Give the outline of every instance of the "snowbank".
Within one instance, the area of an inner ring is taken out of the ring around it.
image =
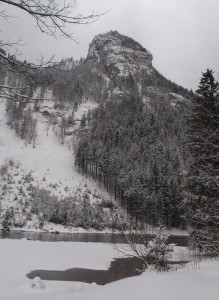
[[[99,300],[109,300],[113,299],[126,300],[132,299],[169,300],[217,300],[219,293],[219,261],[207,261],[203,262],[194,269],[194,264],[189,264],[184,268],[177,271],[173,271],[165,273],[146,272],[140,276],[122,280],[103,286],[74,282],[43,281],[45,288],[41,289],[36,289],[32,288],[32,281],[25,276],[29,271],[38,269],[59,270],[63,270],[75,267],[98,269],[107,269],[111,260],[115,257],[121,257],[121,254],[116,251],[112,245],[106,244],[84,243],[59,242],[55,243],[21,240],[0,240],[0,247],[1,251],[0,260],[0,298],[6,300],[67,300]],[[179,247],[178,253],[182,250]]]
[[[45,288],[41,290],[37,289],[32,289],[32,281],[26,277],[26,274],[33,270],[41,269],[50,270],[64,270],[76,267],[107,270],[113,257],[121,257],[121,254],[116,251],[112,245],[106,244],[83,243],[59,242],[55,243],[23,240],[12,240],[6,239],[4,240],[0,240],[0,247],[1,251],[0,260],[0,299],[16,300],[37,299],[44,300],[54,299],[54,296],[60,293],[68,293],[69,291],[88,288],[92,288],[93,286],[83,283],[57,282],[48,281],[44,282]]]

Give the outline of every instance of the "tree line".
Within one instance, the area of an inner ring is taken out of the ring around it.
[[[183,224],[182,211],[182,171],[184,159],[186,152],[184,148],[185,139],[184,130],[185,126],[184,121],[185,108],[183,105],[175,109],[165,97],[159,97],[152,102],[151,100],[149,107],[138,97],[130,96],[132,97],[120,101],[108,102],[101,104],[92,114],[92,118],[89,128],[80,132],[81,136],[78,143],[75,162],[78,167],[83,173],[91,175],[103,185],[127,211],[132,218],[132,222],[147,222],[153,225],[164,224],[169,227],[178,227]]]
[[[132,219],[143,221],[154,225],[163,224],[169,227],[182,227],[186,225],[190,232],[191,238],[191,245],[203,255],[219,255],[219,158],[218,154],[219,144],[219,84],[215,79],[212,70],[207,69],[202,75],[197,91],[189,100],[174,104],[164,96],[155,93],[152,102],[144,103],[140,97],[134,97],[134,93],[120,101],[108,102],[104,103],[93,112],[90,126],[82,133],[76,153],[76,164],[83,173],[89,174],[105,186],[108,191],[114,194],[115,199],[125,208]]]

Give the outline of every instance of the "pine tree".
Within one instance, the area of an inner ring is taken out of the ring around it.
[[[186,191],[186,196],[185,200],[187,209],[187,215],[191,228],[191,241],[193,246],[206,254],[219,255],[219,166],[219,157],[218,153],[219,147],[219,95],[218,91],[219,87],[213,76],[213,71],[207,70],[202,76],[201,80],[192,103],[191,111],[188,118],[188,147],[190,155],[190,165],[185,183]]]

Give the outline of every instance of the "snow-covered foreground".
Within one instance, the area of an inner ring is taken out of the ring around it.
[[[121,256],[110,244],[81,243],[59,242],[55,243],[21,240],[0,240],[0,247],[1,251],[0,260],[0,299],[9,300],[27,300],[31,299],[38,300],[66,300],[75,299],[80,300],[117,299],[121,300],[136,299],[140,299],[158,300],[162,299],[175,300],[217,300],[219,293],[219,261],[208,261],[201,263],[195,270],[192,264],[188,264],[186,268],[165,273],[146,272],[140,276],[121,280],[104,286],[75,282],[44,281],[45,288],[40,290],[31,288],[32,281],[25,276],[29,271],[38,269],[63,270],[75,267],[98,269],[107,269],[112,259]]]
[[[92,289],[95,286],[83,283],[59,282],[45,281],[46,288],[42,290],[36,290],[31,288],[31,280],[26,277],[26,274],[33,270],[39,269],[52,270],[63,270],[76,267],[107,270],[113,257],[121,257],[121,254],[114,249],[112,245],[105,244],[60,242],[51,242],[29,241],[25,239],[21,240],[0,240],[0,295],[0,299],[9,300],[15,299],[20,300],[38,299],[43,300],[55,299],[57,295],[73,295],[72,293],[76,290]]]

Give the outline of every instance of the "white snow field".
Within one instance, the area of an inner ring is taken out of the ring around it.
[[[33,179],[31,183],[34,187],[44,188],[51,191],[51,193],[59,197],[59,199],[76,194],[82,195],[85,191],[89,191],[91,203],[97,199],[110,199],[109,195],[97,185],[99,184],[90,178],[86,178],[79,174],[74,165],[73,144],[74,136],[66,137],[64,145],[60,142],[56,133],[52,130],[52,126],[47,130],[48,124],[48,120],[42,113],[35,113],[34,117],[37,118],[37,128],[38,134],[35,149],[32,144],[27,144],[17,136],[14,130],[11,130],[7,124],[7,119],[5,103],[0,101],[0,167],[9,161],[13,161],[13,166],[9,167],[9,171],[12,181],[8,184],[7,193],[2,199],[0,194],[1,208],[3,211],[13,206],[15,210],[19,210],[19,200],[23,200],[20,194],[20,188],[28,195],[27,187],[29,183],[25,184],[22,178],[30,173]],[[75,119],[79,122],[84,112],[97,107],[97,103],[90,101],[82,104],[75,115]],[[38,220],[33,216],[32,221],[28,221],[22,230],[34,230],[38,229]],[[71,229],[67,229],[59,225],[49,224],[45,223],[44,229],[51,231],[55,230],[64,231],[74,231]],[[48,101],[44,103],[42,110],[52,112],[54,111],[54,103]],[[0,181],[0,192],[5,183]]]
[[[122,255],[109,244],[58,242],[46,242],[22,240],[12,240],[6,239],[0,241],[0,299],[5,300],[94,300],[109,300],[113,299],[126,300],[136,299],[143,300],[177,300],[218,300],[219,294],[219,260],[211,260],[200,263],[194,269],[194,264],[189,264],[184,268],[175,271],[171,271],[163,273],[157,273],[153,271],[147,271],[142,275],[121,280],[103,286],[99,286],[95,284],[87,284],[79,282],[49,281],[43,281],[44,289],[31,288],[33,281],[27,278],[26,274],[32,270],[42,269],[53,270],[63,270],[75,267],[98,269],[107,269],[112,259]]]
[[[86,184],[93,189],[97,187],[94,182],[87,179],[77,172],[74,166],[74,159],[72,146],[68,140],[63,146],[58,140],[51,128],[47,137],[47,119],[40,114],[37,115],[37,119],[38,123],[37,127],[38,131],[38,135],[35,149],[31,144],[25,145],[24,141],[17,137],[15,131],[10,129],[7,123],[7,119],[4,102],[0,102],[0,165],[6,161],[12,159],[14,162],[19,164],[21,173],[32,172],[37,184],[41,187],[49,187],[50,183],[55,184],[55,183],[59,184],[61,193],[64,193],[64,189],[66,186],[70,189],[81,186],[82,187]],[[95,108],[95,103],[90,102],[82,104],[77,113],[76,118],[80,119],[81,115],[90,108]]]

